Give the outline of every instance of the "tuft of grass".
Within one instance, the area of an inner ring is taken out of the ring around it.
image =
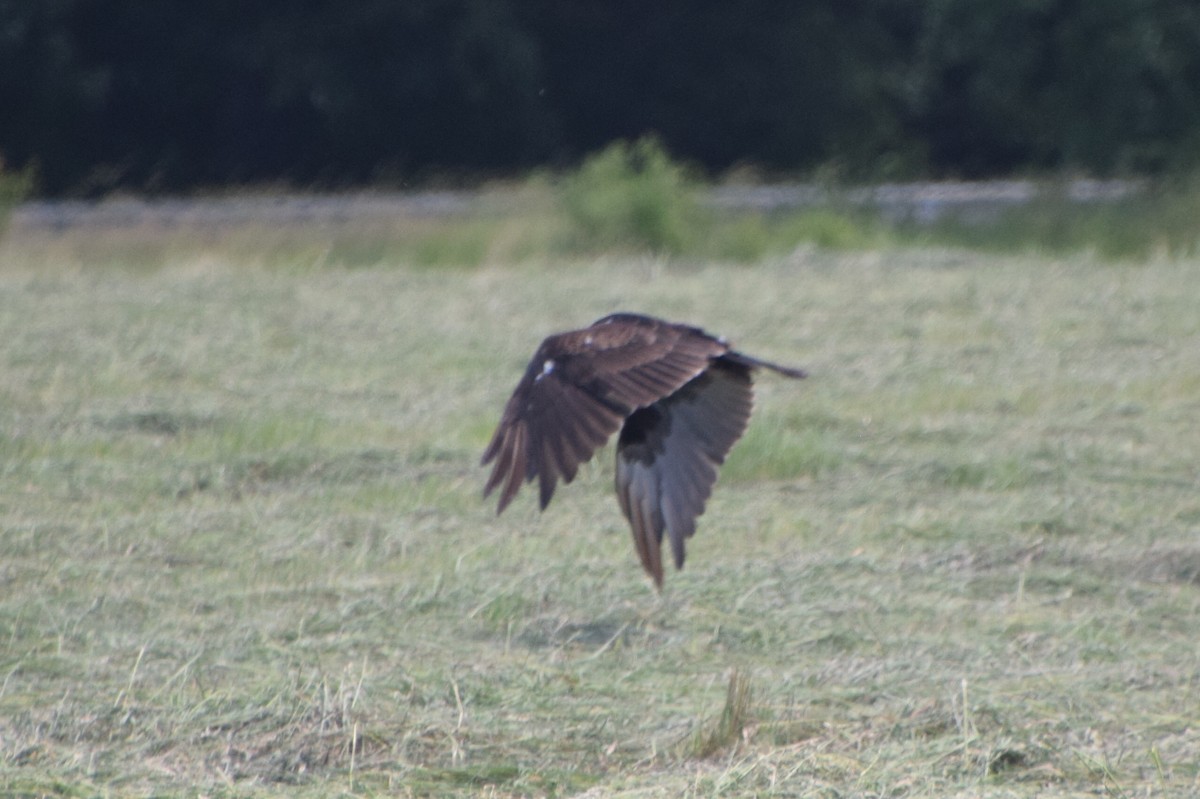
[[[749,679],[736,669],[730,672],[723,708],[715,720],[701,725],[694,735],[690,748],[692,756],[700,758],[710,758],[739,744],[752,721],[753,693]]]

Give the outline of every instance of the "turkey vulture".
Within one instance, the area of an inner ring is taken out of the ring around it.
[[[744,432],[752,409],[751,375],[755,369],[766,368],[792,378],[805,378],[805,372],[756,359],[731,349],[728,343],[697,328],[636,314],[620,313],[604,317],[586,328],[550,336],[542,342],[508,402],[500,422],[483,455],[481,465],[496,462],[484,488],[484,497],[499,487],[498,515],[509,505],[523,482],[538,481],[541,509],[551,501],[558,479],[570,484],[579,468],[620,427],[616,456],[616,492],[644,568],[661,590],[663,575],[661,545],[665,532],[669,538],[676,567],[683,568],[686,538],[692,535],[727,453]]]

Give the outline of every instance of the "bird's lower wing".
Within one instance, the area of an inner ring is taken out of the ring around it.
[[[676,567],[682,567],[685,556],[685,540],[695,532],[696,519],[703,513],[721,465],[732,446],[744,433],[753,405],[750,368],[737,362],[721,360],[670,396],[632,414],[626,421],[617,446],[616,489],[622,510],[629,522],[640,561],[659,587],[662,583],[661,544],[665,532],[670,541]]]

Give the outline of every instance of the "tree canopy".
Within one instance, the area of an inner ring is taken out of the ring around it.
[[[1021,170],[1073,169],[1098,174],[1160,171],[1190,162],[1200,146],[1200,7],[1190,0],[928,0],[684,1],[597,4],[566,0],[281,0],[189,2],[185,0],[0,0],[0,155],[11,168],[35,163],[43,193],[88,194],[118,188],[178,190],[238,182],[336,186],[418,180],[433,175],[478,175],[569,163],[613,140],[655,133],[675,155],[717,172],[740,162],[782,172],[831,167],[847,177],[990,176]]]

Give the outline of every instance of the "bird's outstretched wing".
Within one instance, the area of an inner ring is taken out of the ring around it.
[[[668,536],[677,568],[684,564],[685,540],[695,532],[696,519],[702,514],[725,457],[746,428],[752,409],[751,367],[740,360],[722,357],[713,362],[708,370],[665,399],[635,412],[627,419],[618,440],[615,480],[619,503],[632,529],[634,543],[643,566],[661,589],[663,577],[661,546],[665,531]]]
[[[497,513],[504,511],[524,482],[539,481],[539,501],[543,510],[553,496],[557,481],[572,482],[581,463],[588,461],[630,414],[668,396],[701,374],[713,359],[729,350],[726,344],[698,329],[633,314],[618,314],[601,319],[588,328],[548,337],[540,346],[506,406],[503,416],[481,460],[483,465],[496,461],[484,489],[484,497],[501,485]]]

